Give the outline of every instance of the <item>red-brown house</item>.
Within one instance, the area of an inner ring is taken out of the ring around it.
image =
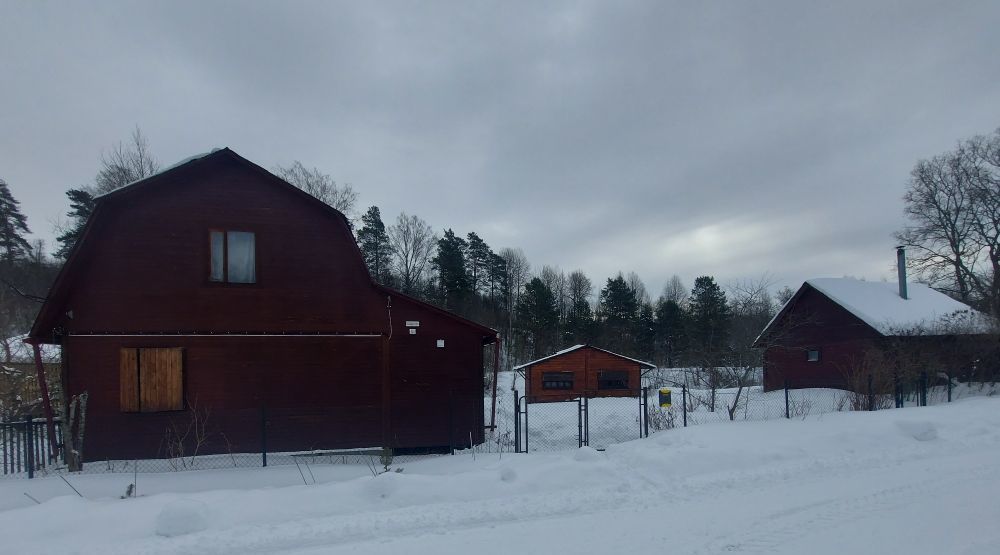
[[[915,349],[922,343],[929,344],[945,337],[959,335],[979,335],[988,331],[990,324],[984,315],[923,284],[911,283],[901,289],[896,283],[870,282],[849,278],[823,278],[807,280],[764,329],[755,342],[755,347],[764,348],[764,390],[773,390],[788,386],[794,388],[826,387],[847,388],[851,373],[863,362],[868,351],[881,345],[890,338],[905,338]]]
[[[195,411],[207,417],[208,439],[199,452],[257,452],[261,446],[262,408],[266,407],[268,451],[369,447],[436,448],[483,441],[484,346],[496,342],[496,331],[376,284],[370,277],[344,215],[226,148],[193,158],[99,198],[81,238],[63,268],[30,332],[31,340],[62,345],[64,398],[88,392],[84,461],[163,457],[168,429],[183,427]]]
[[[654,369],[655,365],[588,345],[576,345],[540,359],[517,366],[513,370],[523,372],[525,377],[525,394],[527,402],[542,402],[565,401],[583,397],[634,397],[641,394],[642,369]]]

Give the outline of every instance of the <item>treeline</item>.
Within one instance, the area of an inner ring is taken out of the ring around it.
[[[493,248],[476,232],[457,233],[449,227],[439,235],[431,225],[416,215],[403,213],[387,223],[374,205],[354,220],[358,194],[350,184],[338,184],[329,175],[296,161],[290,166],[273,168],[272,172],[348,215],[371,275],[376,281],[494,328],[503,336],[505,367],[578,343],[589,343],[664,366],[735,367],[759,366],[759,353],[748,346],[792,292],[787,286],[772,299],[767,279],[720,286],[712,276],[701,276],[689,288],[675,275],[654,299],[637,274],[621,272],[594,281],[581,270],[566,271],[550,266],[533,267],[520,248]],[[896,236],[911,249],[910,263],[924,279],[957,298],[997,315],[1000,310],[1000,144],[1000,129],[994,134],[962,141],[955,150],[916,164],[904,202],[910,225]],[[0,295],[0,340],[27,330],[58,268],[73,247],[94,206],[95,197],[157,172],[159,165],[138,128],[129,139],[104,153],[92,183],[68,190],[69,220],[58,227],[58,246],[53,260],[46,256],[42,242],[27,243],[28,225],[6,183],[0,181],[0,275],[4,286]]]
[[[374,280],[499,330],[504,340],[505,367],[548,354],[574,344],[587,343],[666,366],[727,366],[737,357],[744,366],[751,343],[775,313],[778,305],[771,295],[768,280],[732,284],[725,291],[712,276],[699,277],[689,292],[679,277],[674,275],[659,296],[653,299],[638,274],[620,272],[597,285],[582,270],[566,271],[547,265],[535,272],[521,249],[513,248],[492,249],[475,231],[460,235],[449,228],[436,237],[431,226],[414,215],[400,214],[395,223],[386,226],[377,207],[371,207],[363,214],[356,238]],[[793,294],[787,287],[779,293],[783,302]]]
[[[581,270],[566,272],[544,264],[536,272],[520,248],[493,248],[475,232],[459,234],[448,228],[439,236],[431,225],[416,215],[401,213],[387,226],[378,208],[372,205],[356,222],[352,217],[358,197],[351,184],[338,184],[329,175],[296,161],[290,166],[273,168],[272,172],[348,215],[371,276],[378,282],[499,330],[503,338],[505,368],[577,343],[589,343],[665,366],[695,365],[713,366],[726,364],[734,351],[744,350],[776,310],[765,281],[732,285],[725,292],[710,275],[698,278],[690,291],[675,275],[657,298],[652,297],[636,273],[618,273],[597,284]],[[3,339],[26,332],[59,267],[74,246],[95,205],[95,197],[156,173],[161,168],[140,130],[136,129],[128,141],[114,146],[101,157],[98,171],[91,183],[67,190],[70,207],[67,221],[58,227],[58,247],[52,259],[46,256],[42,242],[30,245],[25,238],[30,230],[6,184],[0,181],[0,259],[5,286],[1,294]]]

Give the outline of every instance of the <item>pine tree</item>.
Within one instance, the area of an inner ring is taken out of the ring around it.
[[[386,228],[382,220],[377,206],[372,206],[361,218],[362,226],[357,233],[357,240],[366,264],[374,280],[381,284],[390,284],[391,280],[390,267],[393,251]]]
[[[67,214],[72,220],[71,227],[56,238],[61,247],[55,252],[55,257],[65,260],[80,237],[87,221],[95,206],[96,201],[90,191],[84,188],[67,190],[66,194],[70,201],[70,210]]]
[[[15,260],[23,258],[30,253],[31,247],[24,235],[30,232],[27,226],[26,218],[20,211],[19,202],[12,196],[8,184],[0,178],[0,247],[2,260],[8,264],[12,264]]]
[[[526,283],[524,292],[518,300],[517,310],[519,325],[530,337],[533,350],[532,356],[540,356],[552,349],[555,336],[555,327],[558,322],[558,314],[553,292],[537,277]]]
[[[568,343],[577,344],[585,344],[593,341],[595,332],[595,323],[592,309],[589,302],[584,299],[578,299],[573,301],[569,308],[563,332],[563,336]]]
[[[689,311],[690,319],[689,334],[693,347],[702,364],[713,366],[719,363],[724,349],[728,346],[729,328],[731,321],[731,312],[725,293],[711,276],[702,276],[697,278],[689,300]]]
[[[632,354],[635,348],[634,339],[634,328],[639,309],[639,303],[636,296],[636,291],[629,286],[621,273],[616,278],[609,278],[605,287],[601,290],[599,300],[600,304],[601,318],[604,325],[604,334],[609,348]]]
[[[635,322],[634,332],[635,336],[635,347],[634,354],[641,356],[645,360],[652,360],[655,352],[656,336],[656,324],[653,306],[647,302],[643,302],[640,307]]]
[[[469,277],[466,270],[466,255],[467,243],[460,237],[456,236],[451,229],[447,229],[442,237],[438,242],[438,251],[432,262],[438,273],[438,288],[439,300],[445,308],[462,312],[467,306],[468,297],[471,291]]]
[[[686,339],[685,330],[687,326],[685,312],[677,302],[664,296],[660,300],[655,310],[656,324],[656,338],[658,358],[668,367],[674,367],[679,364],[684,352]]]
[[[489,291],[489,278],[490,266],[493,261],[495,255],[488,245],[474,232],[470,232],[467,236],[467,255],[466,260],[471,292],[487,294]]]

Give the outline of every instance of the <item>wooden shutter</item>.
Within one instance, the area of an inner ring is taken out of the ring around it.
[[[139,398],[139,375],[137,350],[133,348],[122,348],[120,351],[120,410],[123,412],[138,412],[140,409]]]
[[[183,410],[183,391],[182,348],[145,348],[139,350],[139,376],[141,391],[141,412],[149,412]]]

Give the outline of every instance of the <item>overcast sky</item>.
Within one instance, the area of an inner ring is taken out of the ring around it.
[[[974,2],[663,2],[315,2],[0,2],[0,174],[21,202],[33,233],[52,244],[52,223],[69,209],[64,190],[92,181],[101,153],[140,127],[162,165],[225,145],[266,168],[298,159],[356,187],[360,208],[378,205],[388,225],[401,210],[419,215],[437,229],[479,233],[492,247],[521,246],[536,270],[544,264],[585,271],[598,285],[617,271],[637,271],[655,295],[674,272],[689,286],[697,275],[712,274],[722,282],[771,274],[779,286],[821,276],[892,277],[894,260],[892,232],[903,225],[901,196],[914,161],[951,149],[957,140],[1000,127],[1000,2]]]

